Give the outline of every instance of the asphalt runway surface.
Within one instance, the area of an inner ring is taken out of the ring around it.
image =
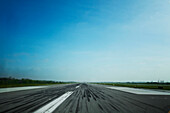
[[[118,90],[112,89],[110,89],[103,85],[98,85],[82,83],[81,84],[77,84],[61,85],[51,86],[44,88],[34,89],[19,91],[0,93],[0,113],[32,113],[36,111],[51,102],[60,97],[64,94],[68,92],[72,92],[70,96],[59,105],[53,112],[54,113],[168,113],[170,110],[170,95],[143,95],[130,93]]]

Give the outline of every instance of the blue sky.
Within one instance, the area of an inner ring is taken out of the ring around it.
[[[9,76],[20,78],[25,78],[49,80],[78,81],[154,81],[161,80],[170,81],[170,10],[170,0],[88,0],[20,0],[1,0],[0,3],[0,77]]]

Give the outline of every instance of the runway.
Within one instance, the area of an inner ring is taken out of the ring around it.
[[[32,89],[26,90],[0,93],[0,113],[40,113],[38,112],[45,113],[81,113],[168,113],[170,110],[170,95],[158,95],[160,94],[155,95],[145,94],[146,95],[140,94],[136,94],[115,89],[108,88],[108,86],[92,84],[81,83],[81,84],[56,85],[43,88]]]

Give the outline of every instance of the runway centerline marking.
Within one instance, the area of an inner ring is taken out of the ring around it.
[[[81,86],[76,86],[76,88],[79,88]]]
[[[74,92],[71,91],[69,92],[68,92],[59,97],[51,102],[47,104],[41,108],[35,111],[34,113],[51,113],[62,103]]]

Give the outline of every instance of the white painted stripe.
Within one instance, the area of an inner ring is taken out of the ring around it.
[[[114,87],[108,87],[106,88],[114,89],[127,92],[137,94],[141,94],[145,95],[143,94],[154,95],[170,95],[170,92],[166,91],[157,91],[159,90],[155,91],[157,90],[143,89],[136,88],[122,87],[118,87],[114,86],[116,87],[112,86]]]
[[[34,89],[41,88],[45,88],[49,86],[28,86],[26,87],[21,87],[7,88],[0,88],[0,93],[9,92],[16,91],[25,90]]]
[[[76,86],[76,88],[79,88],[81,86]]]
[[[64,94],[58,98],[44,106],[33,113],[51,113],[63,102],[74,92],[69,91],[71,92],[68,92]]]

